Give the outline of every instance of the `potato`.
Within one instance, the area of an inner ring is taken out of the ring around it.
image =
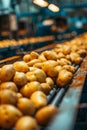
[[[8,64],[10,65],[4,65],[0,70],[0,80],[3,82],[10,81],[13,77],[16,71],[15,70],[13,66],[14,65]]]
[[[53,60],[50,60],[46,61],[50,63],[48,64],[50,64],[54,67],[58,65],[57,61]]]
[[[42,63],[36,63],[32,66],[40,69],[42,68]]]
[[[75,59],[74,63],[79,65],[82,61],[83,59],[81,57],[77,57],[77,59]]]
[[[15,92],[18,92],[18,89],[15,83],[10,81],[11,82],[4,82],[0,84],[0,90],[7,89],[11,90]]]
[[[19,98],[17,104],[18,109],[25,115],[34,115],[35,111],[35,109],[34,105],[30,99],[26,98],[22,97],[24,98]]]
[[[22,98],[23,97],[21,93],[19,92],[15,95],[17,95],[17,99]]]
[[[42,68],[49,77],[56,77],[58,73],[57,72],[55,68],[53,68],[55,67],[48,63],[50,62],[47,61],[45,62],[43,62],[42,67]]]
[[[49,94],[49,93],[51,89],[50,85],[47,83],[41,83],[42,90],[45,94]]]
[[[37,81],[41,83],[45,82],[46,76],[45,72],[41,69],[35,69],[37,70],[33,71],[34,74],[37,79]]]
[[[76,64],[80,64],[82,62],[82,58],[76,53],[71,53],[70,56],[72,62]]]
[[[87,53],[85,49],[81,49],[76,52],[81,56],[85,56]]]
[[[48,124],[58,112],[58,108],[57,108],[53,106],[49,105],[45,107],[44,107],[37,111],[36,115],[35,116],[37,121],[39,125],[43,125],[44,126]]]
[[[28,66],[30,67],[37,63],[41,63],[42,62],[38,59],[34,59],[28,62],[27,63]]]
[[[56,52],[52,51],[44,51],[43,54],[46,58],[48,60],[57,60],[57,56]]]
[[[65,65],[64,64],[63,69],[65,69],[73,73],[75,73],[76,69],[74,66],[69,65]]]
[[[26,73],[20,72],[16,72],[14,78],[13,79],[14,83],[20,87],[25,85],[26,84],[28,80],[25,74]]]
[[[47,61],[47,60],[43,54],[44,53],[41,53],[38,58],[41,62]]]
[[[66,55],[66,59],[70,61],[71,60],[70,55]]]
[[[29,67],[31,73],[32,72],[34,71],[37,70],[37,68],[33,66],[34,67]]]
[[[63,48],[63,54],[65,55],[70,54],[71,50],[70,46],[66,45],[64,45]]]
[[[12,128],[15,124],[17,120],[21,117],[22,117],[22,113],[15,107],[13,105],[9,105],[3,104],[5,105],[0,105],[0,127],[5,128]]]
[[[33,81],[37,81],[37,77],[33,74],[28,77],[28,81],[32,82]]]
[[[30,53],[31,60],[36,59],[38,59],[39,55],[37,52],[33,51]]]
[[[77,52],[79,50],[78,46],[74,44],[71,48],[72,52]]]
[[[56,44],[55,48],[57,49],[62,47],[62,44]]]
[[[54,87],[54,82],[52,78],[48,77],[46,79],[46,83],[50,85],[51,89]]]
[[[74,52],[70,53],[70,58],[72,62],[77,64],[77,60],[79,56],[80,57],[78,53]]]
[[[71,62],[68,60],[64,58],[59,59],[61,60],[57,60],[58,64],[62,66],[67,64],[70,65],[71,65]]]
[[[55,67],[56,70],[59,74],[59,70],[60,71],[64,68],[60,65],[59,65]]]
[[[60,51],[57,55],[57,59],[65,58],[65,55],[61,52]]]
[[[18,61],[13,64],[13,65],[16,71],[20,72],[24,72],[25,73],[29,71],[29,68],[26,62],[22,61]]]
[[[16,105],[17,101],[17,97],[16,93],[11,90],[3,89],[5,90],[1,90],[0,93],[0,104],[9,104]]]
[[[27,76],[28,81],[37,81],[37,78],[34,73],[30,71],[31,72],[27,72],[26,74],[26,78]]]
[[[62,87],[63,87],[69,83],[73,76],[74,75],[70,72],[64,69],[63,69],[59,72],[58,77],[56,81],[57,85],[61,86]]]
[[[46,73],[46,74],[52,78],[57,77],[58,73],[54,67],[50,66],[50,67]]]
[[[33,118],[29,116],[25,116],[21,117],[16,123],[15,126],[15,130],[38,130],[38,126],[36,120]]]
[[[49,67],[51,68],[47,71],[47,75],[51,77],[52,78],[53,78],[57,77],[58,73],[54,67]]]
[[[23,87],[22,87],[20,91],[23,95],[24,96],[29,98],[31,95],[31,94],[35,92],[35,91],[42,90],[40,83],[36,81],[31,81],[33,82],[28,83]]]
[[[37,91],[33,93],[30,98],[33,103],[35,107],[35,108],[39,109],[47,105],[47,99],[46,95],[42,92],[41,91]]]
[[[27,62],[31,60],[31,58],[30,54],[27,54],[23,56],[23,61]]]
[[[59,47],[58,49],[55,45],[54,51],[58,54],[60,52],[61,52]]]

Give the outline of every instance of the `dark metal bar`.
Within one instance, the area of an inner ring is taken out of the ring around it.
[[[57,93],[57,91],[58,90],[55,89],[51,90],[50,94],[47,96],[48,102],[49,105],[51,102],[54,98]]]
[[[54,99],[51,103],[51,105],[56,106],[58,106],[62,99],[65,93],[65,89],[63,87],[57,94]]]

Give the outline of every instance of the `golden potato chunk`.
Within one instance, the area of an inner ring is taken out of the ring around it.
[[[0,127],[5,128],[9,128],[7,129],[14,127],[15,124],[20,117],[22,117],[22,113],[15,107],[12,105],[8,105],[4,104],[6,105],[0,105]]]
[[[46,58],[48,60],[57,60],[57,56],[56,52],[52,51],[44,51],[43,54]]]
[[[63,54],[65,55],[70,54],[71,50],[70,46],[66,45],[64,45],[63,48]]]
[[[0,104],[9,104],[16,105],[17,101],[17,96],[15,92],[11,90],[3,89],[5,90],[1,90],[0,93]]]
[[[50,60],[46,61],[50,63],[48,64],[50,64],[54,67],[58,65],[57,61],[53,60]]]
[[[6,89],[11,90],[15,92],[18,92],[18,89],[15,83],[10,81],[8,82],[4,82],[0,84],[0,90],[2,90]]]
[[[24,116],[22,117],[16,122],[15,126],[15,130],[38,130],[38,125],[36,121],[33,117],[28,116]]]
[[[82,58],[80,57],[78,53],[74,52],[73,51],[70,55],[71,61],[76,64],[80,64],[82,62]]]
[[[74,66],[69,65],[65,65],[64,64],[63,69],[65,69],[73,73],[75,73],[76,69]]]
[[[42,63],[36,63],[32,66],[40,69],[42,68]]]
[[[46,79],[46,83],[50,85],[51,89],[54,87],[54,82],[52,78],[51,77],[47,77]]]
[[[28,81],[26,76],[25,73],[21,72],[16,72],[14,78],[13,79],[14,83],[20,87],[25,85],[27,82]]]
[[[54,117],[58,112],[58,108],[57,108],[54,106],[49,105],[49,106],[44,107],[37,111],[36,115],[35,116],[38,123],[40,125],[44,126],[48,124]]]
[[[41,63],[42,62],[38,59],[32,59],[31,61],[27,62],[27,64],[30,68],[31,67],[35,64],[37,63]]]
[[[37,91],[33,93],[30,98],[33,103],[35,107],[35,108],[39,109],[47,105],[47,97],[44,93],[40,91]]]
[[[38,59],[39,55],[37,52],[33,51],[30,53],[31,60],[36,59]]]
[[[76,52],[81,56],[85,56],[87,53],[85,49],[81,49]]]
[[[38,82],[42,83],[45,82],[46,76],[45,72],[41,69],[37,69],[34,71],[33,72],[36,77]]]
[[[14,65],[8,64],[10,65],[4,65],[0,70],[0,80],[3,82],[10,81],[13,77],[14,76],[16,71],[13,66]]]
[[[60,51],[57,55],[57,59],[65,58],[65,55],[61,52]]]
[[[47,60],[43,54],[44,53],[41,53],[38,58],[41,62],[47,61]]]
[[[51,89],[50,85],[47,83],[41,83],[42,90],[45,94],[49,94],[49,93]]]
[[[58,73],[56,70],[53,65],[49,64],[49,62],[47,61],[45,62],[43,62],[42,67],[42,68],[49,77],[56,77]]]
[[[24,72],[25,73],[29,71],[29,68],[26,62],[22,61],[18,61],[13,64],[13,65],[16,71],[20,72]]]
[[[70,72],[64,69],[60,71],[58,75],[58,77],[56,81],[57,85],[61,86],[62,87],[63,87],[69,83],[73,76],[74,75]]]
[[[28,54],[27,54],[23,56],[23,61],[27,62],[31,60],[30,58],[32,57]]]
[[[35,111],[35,108],[33,103],[30,99],[26,98],[22,97],[24,98],[19,98],[17,104],[17,108],[25,115],[34,115]]]
[[[31,81],[33,82],[28,83],[23,87],[22,87],[20,91],[24,96],[29,98],[31,95],[31,94],[35,92],[35,91],[42,90],[40,83],[36,81]]]
[[[17,99],[22,98],[23,97],[21,93],[19,91],[17,94]]]
[[[55,68],[58,73],[60,72],[58,71],[60,71],[64,68],[60,65],[57,65]]]
[[[37,78],[33,72],[34,71],[29,71],[31,72],[27,72],[26,75],[26,76],[28,80],[28,81],[32,82],[30,81],[37,81]]]
[[[68,60],[64,58],[59,59],[61,60],[57,60],[58,64],[62,66],[67,64],[70,65],[71,65],[71,62]]]

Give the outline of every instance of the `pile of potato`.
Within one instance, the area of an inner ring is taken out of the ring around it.
[[[54,87],[54,83],[55,84],[61,87],[65,87],[71,80],[76,70],[76,68],[72,65],[75,64],[80,64],[82,61],[82,56],[85,56],[87,53],[87,45],[83,37],[83,36],[74,39],[68,42],[66,42],[62,44],[57,44],[54,49],[45,51],[40,54],[34,51],[33,51],[29,54],[24,55],[23,59],[22,61],[18,61],[12,64],[5,65],[1,68],[0,69],[0,127],[5,128],[10,128],[14,127],[15,129],[16,130],[38,130],[38,125],[47,125],[51,119],[54,115],[59,112],[57,108],[53,106],[49,105],[48,106],[47,96]]]
[[[44,36],[42,37],[33,37],[29,38],[31,37],[27,38],[24,38],[16,40],[14,39],[9,39],[0,41],[0,48],[8,47],[13,46],[24,45],[29,44],[33,43],[31,44],[43,42],[52,41],[55,39],[54,36]]]

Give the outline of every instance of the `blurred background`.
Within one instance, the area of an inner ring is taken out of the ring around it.
[[[1,39],[0,46],[2,47],[6,47],[9,45],[7,44],[11,45],[11,46],[15,44],[19,45],[19,43],[31,43],[31,41],[36,42],[42,42],[47,39],[61,42],[61,41],[68,40],[74,37],[87,31],[87,0],[66,0],[68,1],[62,0],[0,0],[0,41]],[[10,40],[9,43],[6,41],[5,43],[4,39],[5,40]],[[43,36],[46,36],[46,38],[43,38]],[[32,38],[33,36],[33,40],[28,38]],[[11,41],[14,39],[16,41]],[[52,36],[53,37],[48,37],[48,36]],[[24,48],[20,49],[23,50]],[[32,47],[33,46],[29,47],[32,48]],[[39,36],[39,40],[38,38]]]
[[[46,35],[54,34],[55,32],[63,32],[63,28],[64,30],[65,31],[69,30],[69,29],[73,31],[72,35],[76,35],[79,33],[81,33],[87,29],[87,4],[86,0],[66,0],[68,1],[62,0],[0,0],[0,20],[1,32],[7,29],[8,32],[9,28],[10,28],[11,31],[17,30],[17,33],[19,37],[35,36]],[[15,19],[13,25],[15,24],[16,27],[13,27],[16,29],[12,29],[12,21],[8,22],[8,15],[12,15],[13,12],[16,16],[17,17],[12,19]],[[67,26],[67,29],[64,29],[64,26]],[[58,27],[60,28],[59,31],[58,31]],[[5,33],[7,32],[4,32],[1,34]],[[62,21],[62,26],[61,24]],[[60,23],[59,21],[60,19]],[[11,25],[8,25],[9,24]]]

